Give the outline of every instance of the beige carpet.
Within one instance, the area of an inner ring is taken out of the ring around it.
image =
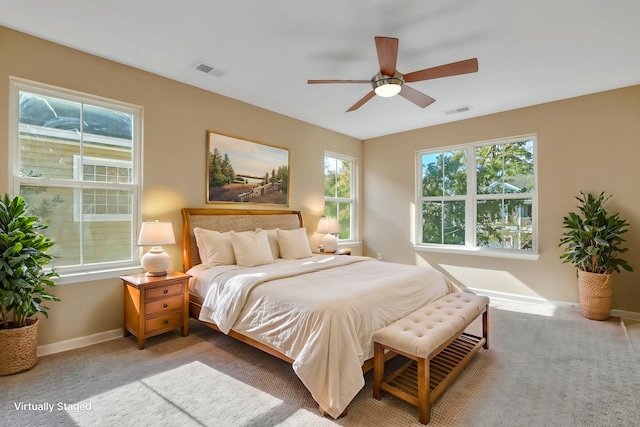
[[[0,377],[0,426],[375,426],[418,426],[416,409],[387,395],[380,402],[371,397],[371,373],[365,375],[366,385],[351,404],[347,417],[335,420],[321,416],[315,403],[288,364],[211,330],[192,320],[190,337],[182,338],[178,331],[149,339],[145,350],[137,350],[134,337],[123,338],[64,353],[43,357],[32,370],[9,377]],[[590,321],[581,317],[575,308],[558,308],[493,301],[490,313],[491,348],[480,352],[452,386],[433,406],[430,426],[637,426],[640,422],[640,357],[632,342],[637,324],[623,326],[617,317],[605,322]]]

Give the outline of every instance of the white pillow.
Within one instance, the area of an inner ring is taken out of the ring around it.
[[[312,255],[306,233],[306,229],[304,227],[299,229],[285,230],[277,229],[278,240],[281,257],[285,259],[298,259],[311,257]]]
[[[230,236],[233,249],[237,265],[251,267],[273,263],[274,261],[267,236],[267,232],[263,230],[258,232],[251,231],[238,233],[231,231]]]
[[[266,230],[267,235],[272,254],[274,260],[280,258],[280,251],[278,242],[278,238],[277,229]],[[263,231],[261,228],[256,228],[256,233]]]
[[[236,263],[231,241],[230,232],[222,233],[216,231],[203,229],[195,227],[194,232],[202,263],[207,266],[226,265],[232,265]]]

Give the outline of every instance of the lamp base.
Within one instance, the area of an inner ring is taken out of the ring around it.
[[[337,243],[338,241],[336,237],[332,234],[325,234],[325,235],[322,240],[323,247],[323,251],[326,253],[333,253],[337,251]]]
[[[145,253],[141,259],[142,266],[146,271],[146,276],[151,277],[167,275],[166,271],[170,264],[170,256],[159,246],[155,246],[146,253]]]
[[[157,272],[153,272],[147,271],[145,274],[145,276],[150,277],[158,277],[165,276],[167,275],[167,271]]]

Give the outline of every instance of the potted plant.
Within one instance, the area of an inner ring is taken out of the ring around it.
[[[30,215],[30,209],[21,195],[11,199],[5,193],[4,200],[0,199],[0,253],[2,257],[0,261],[0,375],[9,375],[32,368],[37,360],[37,335],[38,319],[31,317],[40,312],[48,318],[47,307],[40,304],[44,301],[59,301],[58,298],[47,292],[47,287],[55,286],[52,278],[58,276],[53,269],[48,270],[44,267],[51,262],[52,256],[46,252],[54,243],[40,232],[48,227],[39,221],[39,217]]]
[[[571,211],[564,219],[564,225],[565,231],[561,237],[559,246],[564,246],[564,252],[560,257],[564,263],[571,262],[577,269],[578,277],[580,313],[587,318],[597,320],[605,320],[609,318],[613,295],[613,273],[622,270],[632,271],[632,267],[617,255],[629,250],[620,246],[626,241],[620,236],[628,231],[629,224],[624,220],[620,218],[618,213],[612,215],[605,210],[604,205],[611,196],[605,197],[604,191],[597,198],[592,195],[581,192],[581,197],[575,197],[580,203],[578,207],[581,215]]]

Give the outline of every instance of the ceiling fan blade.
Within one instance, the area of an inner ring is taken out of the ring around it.
[[[308,80],[308,84],[319,84],[340,83],[369,83],[370,85],[371,81],[369,80]]]
[[[424,108],[436,101],[427,95],[417,90],[405,85],[403,85],[399,94],[399,95],[412,102],[418,106]]]
[[[398,44],[399,42],[397,38],[375,37],[376,46],[381,74],[388,76],[394,76],[396,72],[396,66],[398,50]]]
[[[426,69],[405,74],[403,79],[407,83],[421,81],[445,77],[470,73],[477,72],[478,70],[478,59],[476,58],[466,60]]]
[[[346,112],[350,112],[358,109],[359,108],[369,100],[375,96],[375,91],[371,91],[361,99],[355,104],[346,111]]]

